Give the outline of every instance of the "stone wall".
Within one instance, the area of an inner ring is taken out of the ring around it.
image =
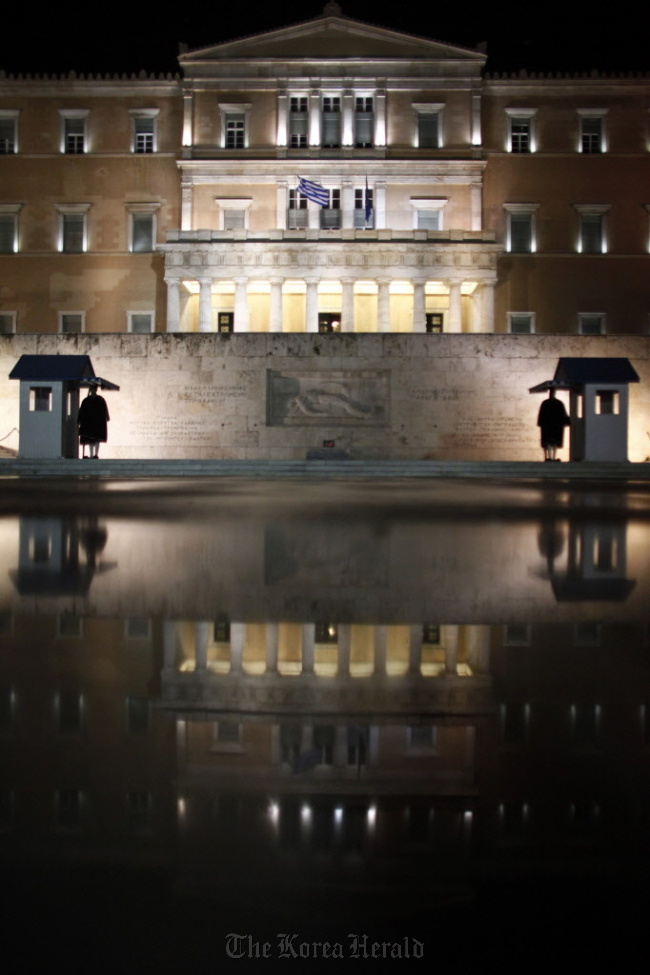
[[[120,385],[122,391],[105,393],[112,416],[103,457],[300,459],[327,440],[356,458],[504,460],[542,460],[536,418],[541,396],[529,394],[528,388],[553,376],[559,356],[622,356],[630,359],[642,381],[631,386],[629,460],[644,461],[650,454],[650,341],[647,337],[367,334],[334,335],[244,334],[177,334],[151,335],[21,335],[0,337],[0,402],[2,409],[1,445],[16,450],[19,384],[6,378],[21,354],[89,354],[96,373]]]

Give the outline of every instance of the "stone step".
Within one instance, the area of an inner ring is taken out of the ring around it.
[[[474,478],[513,479],[650,480],[650,463],[590,462],[564,462],[560,463],[489,461],[325,460],[168,460],[160,459],[38,460],[13,459],[0,459],[0,477],[93,477],[124,479],[202,477],[301,478]]]

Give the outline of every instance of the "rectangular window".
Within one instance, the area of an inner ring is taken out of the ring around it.
[[[320,223],[321,229],[339,229],[341,226],[341,214],[340,203],[341,193],[339,189],[333,189],[329,191],[329,201],[327,205],[321,208],[320,215]]]
[[[64,144],[63,149],[66,154],[83,154],[86,150],[86,117],[63,117],[64,135]]]
[[[61,312],[59,315],[59,329],[62,334],[79,334],[83,332],[84,320],[84,313],[78,312]]]
[[[434,112],[430,113],[424,112],[418,112],[418,148],[431,148],[436,149],[440,147],[440,112]]]
[[[587,213],[580,214],[580,252],[587,254],[598,254],[603,253],[604,235],[604,218],[603,214]]]
[[[416,208],[416,229],[423,230],[429,230],[436,231],[440,229],[441,217],[441,213],[440,209]]]
[[[354,127],[354,143],[356,148],[372,148],[374,143],[374,113],[373,98],[366,96],[358,97],[355,100]]]
[[[533,334],[535,330],[534,327],[534,313],[530,312],[510,312],[508,315],[509,332],[513,334]]]
[[[134,253],[149,253],[153,252],[154,246],[154,215],[146,213],[133,213],[130,215],[131,223],[131,251]]]
[[[0,211],[0,254],[12,254],[16,252],[17,248],[17,216],[13,213],[4,213]]]
[[[50,412],[52,408],[52,387],[30,387],[29,392],[29,412]]]
[[[17,113],[9,115],[0,113],[0,154],[13,154],[17,152]]]
[[[297,189],[289,189],[288,216],[287,225],[288,229],[301,229],[307,227],[308,217],[307,209],[308,205],[307,198],[302,195]]]
[[[152,115],[135,115],[133,118],[134,135],[133,140],[133,151],[137,154],[149,154],[155,151],[155,133],[156,118]]]
[[[16,330],[16,326],[17,312],[0,312],[0,334],[14,334]]]
[[[601,116],[591,116],[585,115],[580,117],[580,148],[581,152],[589,154],[596,154],[604,151],[604,118]]]
[[[230,149],[241,149],[245,148],[245,114],[227,114],[225,120],[225,148]]]
[[[337,96],[323,96],[321,126],[321,140],[323,148],[339,148],[341,144],[341,99]]]
[[[530,253],[534,250],[533,243],[534,239],[533,234],[533,224],[534,218],[532,213],[512,212],[508,212],[508,232],[507,251],[514,253]]]
[[[532,119],[528,117],[523,117],[515,116],[510,118],[510,151],[514,153],[527,153],[531,152],[531,137]]]
[[[605,314],[580,313],[578,316],[579,333],[585,335],[600,335],[605,334]]]
[[[86,216],[82,213],[62,213],[61,218],[62,224],[61,249],[63,253],[83,253],[85,250],[85,226]]]
[[[154,316],[153,312],[128,312],[127,316],[128,332],[135,334],[151,334],[154,330]]]
[[[307,147],[308,124],[308,100],[306,96],[290,97],[289,130],[289,144],[291,148],[303,148]]]
[[[235,209],[223,209],[223,229],[226,230],[246,229],[246,210],[243,208],[237,208]]]
[[[358,188],[354,192],[354,227],[358,229],[373,229],[374,225],[373,189]]]

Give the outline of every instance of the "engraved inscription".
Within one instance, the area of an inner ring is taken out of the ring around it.
[[[390,373],[386,370],[367,370],[318,372],[312,371],[290,371],[281,373],[269,369],[267,376],[267,422],[268,426],[279,425],[310,426],[328,424],[351,426],[384,426],[388,421],[388,412]]]

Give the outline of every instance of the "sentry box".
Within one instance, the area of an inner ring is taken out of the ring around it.
[[[80,388],[95,385],[103,389],[119,390],[118,386],[96,376],[89,355],[22,355],[8,377],[20,381],[19,439],[19,457],[27,459],[47,459],[78,458],[78,444],[77,421]]]
[[[627,461],[629,400],[628,385],[632,382],[639,382],[639,377],[627,358],[583,358],[559,358],[554,378],[531,388],[529,392],[544,392],[551,388],[570,391],[570,461]]]

